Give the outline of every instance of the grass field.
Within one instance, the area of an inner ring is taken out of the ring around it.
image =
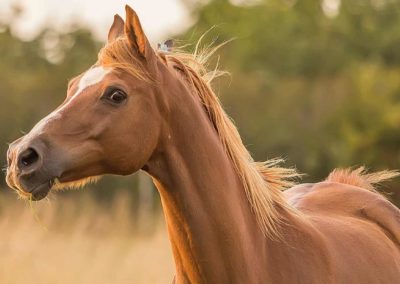
[[[0,195],[0,283],[146,283],[171,283],[174,271],[173,262],[168,240],[163,220],[160,216],[149,233],[139,233],[130,214],[131,209],[125,195],[119,194],[108,207],[98,204],[89,195],[81,194],[57,197],[52,200],[31,204],[18,199],[13,195]]]

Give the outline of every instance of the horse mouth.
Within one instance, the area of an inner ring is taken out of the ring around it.
[[[37,185],[32,184],[32,185],[25,185],[14,178],[12,176],[8,170],[7,172],[6,181],[9,187],[15,191],[19,196],[21,198],[27,200],[37,201],[42,199],[46,197],[52,188],[54,184],[54,178],[46,180],[45,182],[40,183]]]
[[[34,183],[22,182],[14,178],[8,171],[7,173],[6,181],[10,188],[14,189],[21,199],[32,201],[39,201],[47,197],[50,191],[56,191],[66,189],[76,189],[80,188],[89,183],[94,183],[101,178],[98,176],[94,176],[73,180],[75,179],[68,179],[68,177],[57,176],[49,177],[45,178],[38,182]]]

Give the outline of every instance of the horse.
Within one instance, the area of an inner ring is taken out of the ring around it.
[[[142,169],[151,176],[159,192],[166,222],[176,268],[175,283],[398,283],[400,278],[400,211],[384,197],[376,192],[374,185],[399,174],[393,170],[367,174],[366,169],[336,169],[322,182],[295,185],[297,174],[295,170],[282,167],[279,160],[255,162],[242,142],[239,133],[221,105],[211,86],[211,80],[220,74],[215,70],[208,72],[205,65],[211,51],[188,53],[177,50],[156,50],[152,48],[133,9],[126,5],[126,20],[115,14],[107,42],[98,54],[98,60],[91,68],[69,81],[66,100],[51,113],[36,124],[31,131],[11,144],[8,150],[7,184],[26,199],[37,200],[44,199],[51,190],[82,185],[104,174],[128,175]]]

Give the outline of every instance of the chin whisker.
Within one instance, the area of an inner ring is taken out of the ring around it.
[[[97,182],[102,177],[98,176],[93,176],[95,177],[90,177],[82,179],[76,181],[68,182],[61,182],[57,179],[55,179],[52,189],[57,190],[75,189],[79,189],[83,187],[88,184],[92,184]]]

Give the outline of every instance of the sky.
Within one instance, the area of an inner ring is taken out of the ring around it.
[[[189,26],[193,22],[187,9],[181,0],[0,0],[0,19],[4,19],[7,22],[12,22],[12,32],[23,39],[28,40],[34,38],[44,26],[51,26],[60,31],[67,31],[71,28],[71,23],[76,22],[85,26],[91,29],[97,39],[102,40],[106,39],[108,31],[113,19],[113,15],[118,13],[125,19],[125,4],[129,4],[138,14],[146,34],[151,42],[154,43],[165,40],[168,35],[177,34]],[[13,21],[10,18],[12,14],[12,6],[18,5],[23,8],[24,12],[17,21]]]

